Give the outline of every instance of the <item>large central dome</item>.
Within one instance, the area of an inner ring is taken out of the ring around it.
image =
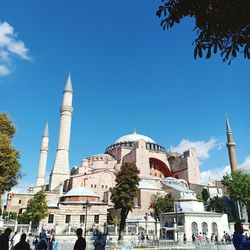
[[[154,143],[156,142],[149,137],[144,135],[138,134],[135,132],[132,134],[125,135],[116,140],[115,143],[131,142],[134,142],[142,139],[143,140],[147,142]]]
[[[155,151],[160,152],[158,151],[165,152],[166,152],[165,148],[158,144],[152,139],[149,137],[144,135],[138,134],[135,132],[131,134],[125,135],[117,139],[111,146],[107,147],[105,153],[108,154],[109,154],[116,158],[117,153],[116,149],[114,152],[113,150],[120,147],[121,148],[132,149],[135,142],[139,141],[140,140],[144,140],[146,143],[146,149],[148,150]]]

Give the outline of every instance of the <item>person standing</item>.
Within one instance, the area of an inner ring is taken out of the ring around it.
[[[33,243],[34,248],[35,250],[37,245],[39,242],[38,237],[39,236],[35,235],[32,243]]]
[[[20,241],[15,245],[14,250],[29,250],[31,249],[29,244],[30,243],[26,242],[26,235],[27,234],[23,233],[20,238]]]
[[[238,222],[234,224],[234,229],[235,231],[233,235],[233,244],[236,250],[242,250],[249,249],[250,247],[250,240],[246,239],[243,235],[244,230],[243,227],[242,223],[240,223]]]
[[[58,243],[55,239],[55,237],[52,237],[51,241],[50,239],[50,243],[48,249],[49,250],[58,250]]]
[[[32,249],[33,244],[32,235],[30,232],[26,240],[29,244],[31,249]]]
[[[216,233],[215,238],[215,244],[216,244],[220,243],[218,241],[218,235]]]
[[[81,228],[78,228],[76,232],[76,234],[78,238],[75,243],[74,248],[74,250],[85,250],[86,248],[86,242],[85,238],[82,237],[82,234],[83,232]]]
[[[41,233],[39,235],[39,241],[35,248],[35,250],[47,250],[48,248],[48,242],[46,238],[46,234],[44,228]]]
[[[58,250],[58,243],[53,236],[52,241],[52,250]]]
[[[211,238],[210,239],[212,243],[214,240],[214,233],[212,233],[211,236]]]
[[[15,246],[20,240],[21,235],[16,231],[11,239],[11,248],[9,249],[13,250]]]
[[[186,244],[187,240],[186,234],[184,232],[183,239],[183,243]]]
[[[192,235],[192,242],[195,243],[196,239],[195,235],[193,233]]]
[[[106,242],[106,241],[102,233],[103,232],[97,231],[97,236],[94,242],[94,246],[95,248],[93,249],[98,250],[105,250]]]
[[[10,228],[6,228],[3,234],[1,235],[0,236],[0,249],[3,250],[9,250],[9,238],[12,231]]]

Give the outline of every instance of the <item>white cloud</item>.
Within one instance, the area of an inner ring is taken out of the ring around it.
[[[7,51],[1,51],[0,49],[0,60],[3,61],[9,61],[9,52]]]
[[[223,176],[227,174],[227,173],[231,173],[230,167],[228,164],[227,166],[219,168],[212,169],[201,172],[201,183],[203,184],[207,184],[209,181],[214,180],[221,180]]]
[[[207,184],[209,181],[214,180],[221,180],[223,176],[227,174],[227,173],[231,173],[231,170],[229,165],[219,168],[212,169],[201,172],[201,183],[203,184]],[[250,156],[247,156],[244,161],[244,162],[238,165],[238,168],[246,171],[246,173],[250,173]]]
[[[239,168],[243,170],[247,170],[250,171],[250,156],[247,156],[242,164],[239,165]]]
[[[27,182],[20,180],[20,183],[18,184],[14,187],[13,187],[11,191],[13,191],[15,193],[24,193],[22,192],[26,193],[29,187],[34,186],[34,183]]]
[[[9,74],[10,74],[10,70],[4,65],[0,65],[0,76],[5,76]]]
[[[25,46],[24,42],[20,40],[17,39],[17,35],[14,31],[14,29],[11,25],[6,22],[0,22],[0,64],[1,62],[0,69],[0,76],[4,76],[10,74],[11,72],[11,65],[13,62],[13,56],[16,56],[22,59],[26,60],[30,60],[29,51]]]
[[[191,148],[193,148],[196,150],[197,158],[200,160],[204,160],[209,158],[209,151],[218,146],[217,139],[213,138],[212,138],[208,141],[191,141],[187,139],[182,139],[178,146],[176,147],[171,147],[171,151],[174,151],[182,153],[187,150]],[[218,149],[220,149],[219,146]]]

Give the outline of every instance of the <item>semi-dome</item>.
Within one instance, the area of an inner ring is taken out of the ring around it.
[[[88,188],[82,187],[77,187],[75,188],[74,188],[69,191],[65,194],[63,195],[64,197],[77,196],[87,196],[98,197],[98,195],[92,190]]]
[[[134,132],[135,133],[131,134],[125,135],[119,138],[114,142],[117,143],[130,142],[134,142],[142,139],[143,140],[147,142],[154,143],[156,142],[149,137],[144,135],[138,134]]]

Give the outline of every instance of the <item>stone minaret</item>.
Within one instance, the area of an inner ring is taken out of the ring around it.
[[[42,138],[42,142],[40,150],[40,155],[38,169],[37,175],[36,182],[35,186],[44,186],[45,184],[46,167],[47,161],[48,151],[49,137],[48,124],[47,122],[45,128],[44,133]]]
[[[67,179],[69,178],[69,148],[70,138],[71,122],[73,109],[72,106],[72,101],[73,93],[70,74],[69,74],[65,88],[63,94],[63,102],[60,111],[61,115],[60,126],[57,151],[56,152],[56,156],[53,168],[50,177],[50,190],[53,190],[61,184]]]
[[[236,154],[235,147],[236,145],[234,141],[233,142],[232,131],[230,127],[229,121],[227,115],[226,117],[226,126],[227,140],[227,144],[229,156],[230,164],[231,168],[231,172],[236,171],[237,169],[237,165]]]

